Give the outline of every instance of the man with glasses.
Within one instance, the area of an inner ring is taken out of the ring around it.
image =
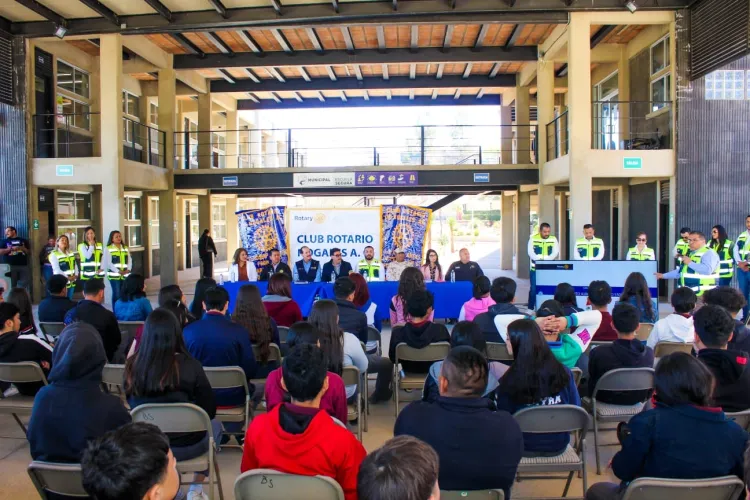
[[[323,282],[335,282],[340,277],[347,277],[353,268],[350,263],[342,259],[342,251],[338,248],[332,248],[330,252],[331,260],[323,265],[321,280]]]
[[[640,261],[655,260],[655,251],[647,246],[647,235],[643,232],[637,233],[636,241],[637,243],[635,247],[630,248],[626,256],[626,260],[630,261],[631,260]]]
[[[676,260],[677,266],[681,265],[681,258],[689,253],[689,243],[688,241],[691,229],[687,227],[683,227],[680,231],[680,237],[677,241],[673,249],[672,253]]]
[[[678,268],[667,273],[655,273],[656,279],[679,279],[679,285],[690,288],[700,297],[706,291],[716,287],[719,279],[720,256],[706,245],[706,236],[700,231],[691,231],[688,238],[689,249],[688,253],[680,258],[681,264]]]

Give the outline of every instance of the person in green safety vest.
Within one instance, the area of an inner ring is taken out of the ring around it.
[[[734,272],[733,245],[733,241],[729,239],[726,229],[721,225],[717,225],[712,228],[711,235],[712,238],[708,245],[713,250],[720,256],[719,281],[719,286],[729,286],[731,282]]]
[[[746,299],[746,304],[743,309],[743,319],[747,318],[750,311],[750,219],[750,215],[747,215],[745,221],[746,230],[737,237],[733,251],[733,255],[737,268],[738,287]]]
[[[548,223],[544,222],[539,225],[539,232],[532,235],[528,242],[527,251],[530,261],[530,286],[528,302],[528,309],[535,310],[536,286],[536,261],[556,260],[559,254],[559,244],[557,238],[551,234],[551,227]]]
[[[679,285],[691,288],[699,297],[707,290],[715,288],[718,284],[720,256],[706,245],[706,237],[701,231],[691,231],[689,235],[689,253],[681,257],[681,265],[669,273],[655,273],[656,279],[679,279]]]
[[[91,226],[84,228],[84,242],[80,243],[77,248],[80,264],[81,280],[84,281],[95,278],[103,279],[104,275],[101,269],[101,263],[103,255],[103,247],[102,243],[97,241],[95,230]]]
[[[598,260],[598,261],[603,260],[605,254],[604,241],[595,237],[595,227],[591,224],[586,224],[583,228],[584,237],[576,240],[574,256],[574,260],[583,260],[587,261]]]
[[[65,276],[68,281],[67,286],[67,293],[68,299],[72,299],[74,293],[77,280],[79,275],[76,260],[76,254],[69,249],[69,238],[65,235],[60,235],[56,242],[56,248],[49,254],[49,261],[52,267],[53,273]]]
[[[683,227],[680,231],[680,239],[678,239],[673,249],[672,253],[676,260],[678,266],[680,266],[682,262],[681,258],[689,253],[689,244],[688,240],[691,229],[687,227]]]
[[[382,263],[377,259],[375,257],[374,247],[368,245],[364,250],[364,258],[358,262],[356,267],[355,272],[361,274],[368,281],[379,281],[384,280],[384,273]]]
[[[647,246],[647,236],[645,232],[639,232],[636,237],[636,246],[629,249],[625,259],[629,261],[632,260],[640,261],[655,260],[655,251]]]
[[[105,250],[102,269],[106,271],[111,288],[112,300],[112,308],[120,296],[120,289],[123,281],[129,275],[132,268],[132,262],[129,252],[128,247],[124,245],[121,233],[115,230],[110,233]]]

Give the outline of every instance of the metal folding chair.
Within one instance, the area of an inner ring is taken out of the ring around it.
[[[455,491],[441,490],[440,495],[441,500],[505,500],[504,491],[495,489],[491,490],[479,490]]]
[[[123,363],[126,359],[132,343],[134,342],[136,333],[145,323],[141,321],[120,321],[118,323],[122,337],[121,342],[117,349],[113,358],[113,361],[119,363]]]
[[[428,374],[414,373],[405,373],[404,377],[400,377],[399,370],[399,363],[402,361],[415,361],[432,362],[444,360],[450,352],[451,348],[449,342],[433,343],[421,349],[413,348],[404,343],[400,343],[396,346],[395,353],[395,361],[393,370],[393,383],[395,399],[395,416],[398,417],[399,409],[399,393],[401,389],[421,389]]]
[[[511,361],[515,358],[508,352],[507,345],[503,343],[495,342],[486,342],[487,359],[490,361]]]
[[[726,418],[735,422],[741,427],[746,430],[750,429],[750,409],[739,412],[730,413],[725,412],[725,416]]]
[[[243,387],[245,394],[245,401],[244,406],[240,406],[228,408],[217,408],[216,415],[216,419],[222,422],[242,422],[243,424],[239,432],[223,432],[226,434],[235,435],[238,439],[243,436],[248,424],[251,414],[250,403],[252,395],[249,392],[249,386],[243,370],[237,366],[229,367],[204,367],[204,371],[208,379],[212,389],[226,389]],[[279,349],[274,343],[270,345],[275,346],[277,350]],[[226,444],[222,446],[235,446]]]
[[[244,473],[237,477],[234,486],[235,500],[286,500],[293,499],[318,500],[345,500],[344,492],[339,484],[331,478],[323,476],[304,476],[288,474],[268,469],[255,469]]]
[[[574,377],[574,381],[577,388],[578,387],[582,378],[583,373],[581,369],[576,367],[575,367],[571,369],[571,371]]]
[[[40,328],[48,341],[53,341],[57,339],[65,327],[65,324],[61,322],[40,322],[39,324]]]
[[[661,500],[669,498],[678,498],[682,500],[737,500],[744,490],[744,484],[737,476],[731,475],[717,478],[697,479],[688,480],[674,479],[650,478],[644,477],[636,479],[630,483],[620,500]]]
[[[363,377],[367,374],[361,374],[359,370],[356,366],[344,366],[342,373],[342,378],[345,386],[353,385],[357,385],[357,398],[356,403],[352,405],[348,405],[348,414],[347,419],[349,422],[357,420],[357,437],[360,442],[362,441],[363,423],[367,413],[363,411],[364,404],[362,400],[367,398]]]
[[[279,337],[280,343],[285,344],[287,343],[287,339],[289,331],[289,327],[282,326],[278,326]]]
[[[84,489],[82,483],[82,472],[80,464],[71,464],[53,463],[38,461],[32,461],[27,470],[32,482],[40,496],[44,500],[48,499],[50,493],[57,495],[63,495],[68,497],[90,498]]]
[[[40,366],[36,362],[25,361],[27,362],[7,363],[0,363],[0,381],[12,383],[26,383],[41,382],[45,385],[49,384]],[[27,429],[21,421],[18,415],[31,415],[35,397],[18,394],[8,397],[2,397],[2,392],[0,392],[0,413],[11,414],[26,435]]]
[[[641,323],[636,333],[636,338],[644,342],[648,339],[654,327],[654,324],[646,323]]]
[[[659,358],[664,357],[672,353],[677,352],[683,352],[689,354],[691,354],[693,347],[693,343],[669,342],[660,342],[656,344],[654,350],[654,354],[655,358]]]
[[[382,357],[382,339],[381,332],[376,328],[372,325],[368,325],[368,336],[367,338],[368,342],[377,342],[377,355]]]

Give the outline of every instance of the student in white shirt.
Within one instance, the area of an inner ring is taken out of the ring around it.
[[[694,291],[687,287],[680,287],[675,289],[671,297],[671,303],[674,309],[674,313],[656,322],[652,331],[647,341],[647,346],[653,349],[659,342],[668,342],[693,343],[695,332],[693,324],[692,314],[697,302],[697,297]]]

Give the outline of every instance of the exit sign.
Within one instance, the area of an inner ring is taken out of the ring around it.
[[[73,165],[56,165],[56,176],[73,176],[74,174],[74,169]]]
[[[642,169],[642,158],[636,157],[624,157],[623,160],[623,169]]]

